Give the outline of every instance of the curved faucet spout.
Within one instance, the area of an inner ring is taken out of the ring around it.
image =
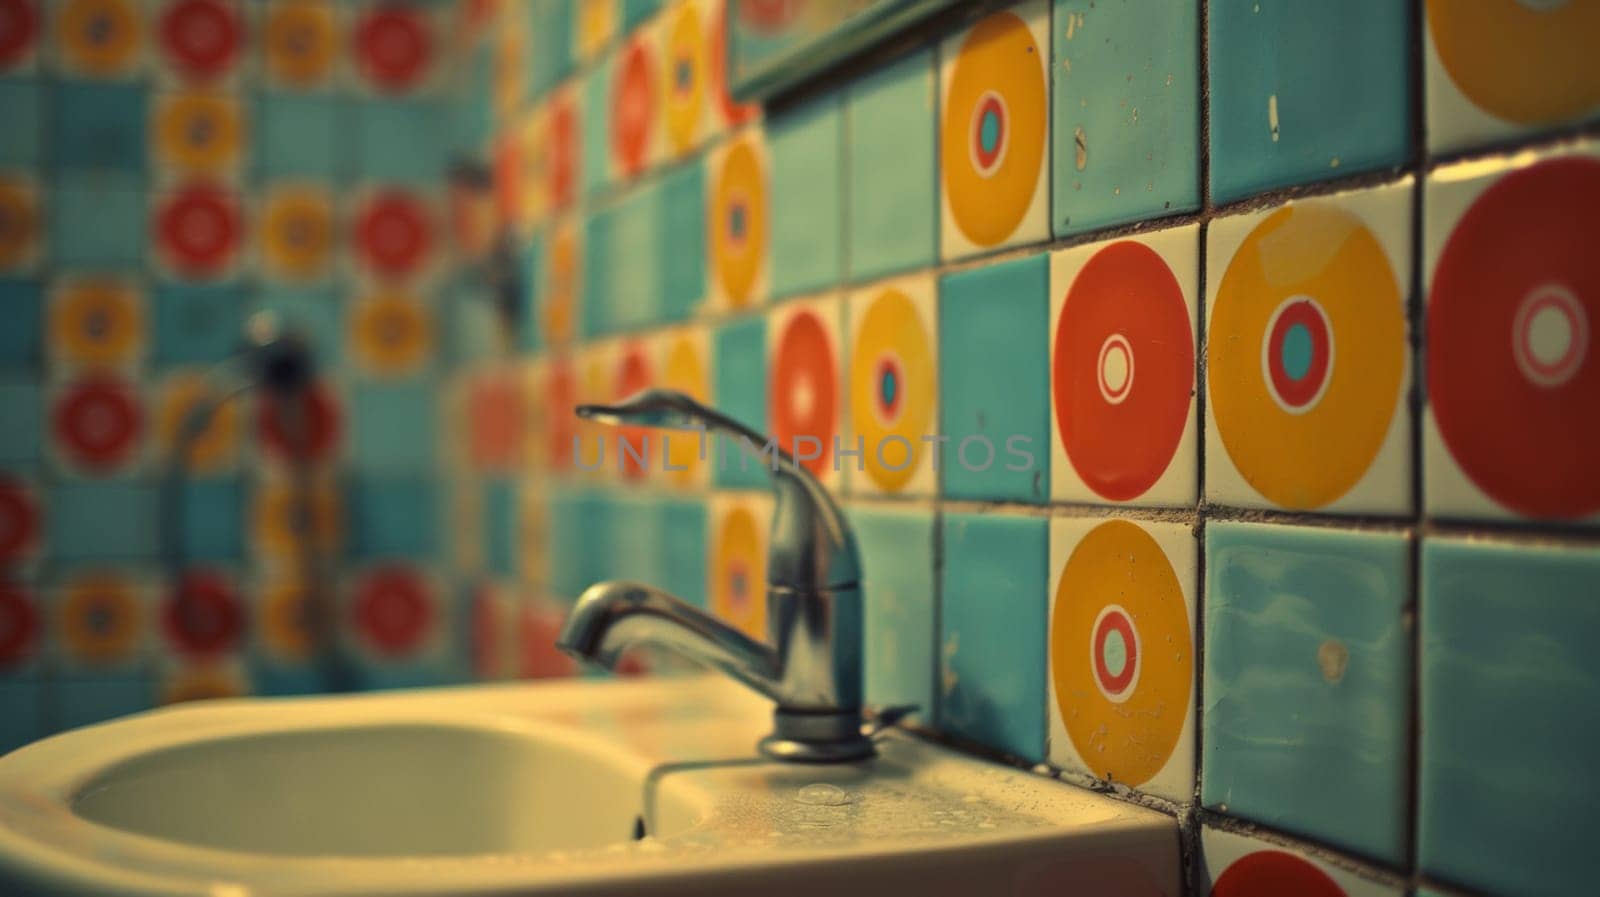
[[[771,699],[783,702],[780,665],[775,651],[686,602],[658,589],[632,582],[615,581],[596,584],[585,591],[568,616],[556,644],[570,655],[614,669],[628,649],[638,646],[651,646],[665,649],[725,673]]]

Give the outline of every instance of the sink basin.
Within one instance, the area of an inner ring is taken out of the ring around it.
[[[355,696],[216,702],[157,711],[59,735],[0,758],[0,894],[140,895],[729,894],[875,894],[912,889],[925,894],[1072,893],[1153,897],[1179,894],[1179,842],[1174,818],[1022,771],[982,762],[897,731],[880,737],[878,758],[852,765],[817,767],[773,763],[757,756],[753,745],[771,722],[766,703],[715,676],[641,681],[488,686]]]
[[[160,749],[112,766],[83,785],[71,800],[72,811],[85,820],[138,835],[224,850],[297,856],[427,856],[533,852],[597,846],[629,839],[639,795],[638,770],[559,728],[475,728],[462,725],[383,724],[244,735]],[[590,810],[574,814],[569,808],[586,804]]]

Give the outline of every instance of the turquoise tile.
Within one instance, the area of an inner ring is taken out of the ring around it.
[[[270,177],[307,177],[336,179],[347,173],[353,165],[354,155],[349,148],[350,103],[332,96],[265,91],[260,96],[252,129],[255,139],[254,157],[262,173]]]
[[[724,413],[760,432],[767,426],[767,385],[766,324],[764,316],[752,316],[724,323],[713,334],[713,393],[715,406]],[[769,474],[752,460],[742,465],[741,459],[749,460],[748,453],[741,452],[738,442],[717,440],[711,460],[716,485],[725,488],[766,488]]]
[[[47,540],[53,560],[91,562],[156,560],[160,549],[156,525],[160,506],[159,489],[154,485],[140,482],[96,480],[59,482],[48,491]]]
[[[593,493],[583,489],[560,487],[552,491],[548,505],[548,566],[550,586],[556,597],[570,601],[575,599],[590,585],[599,580],[596,572],[604,553],[611,550],[603,541],[602,524],[606,515]]]
[[[447,290],[450,300],[450,312],[442,317],[441,327],[443,335],[440,358],[454,365],[471,365],[496,356],[502,352],[504,323],[496,307],[494,297],[482,282],[453,283]]]
[[[43,361],[41,348],[43,339],[42,318],[43,292],[38,281],[6,278],[0,280],[0,376],[18,373],[37,373]]]
[[[486,566],[490,575],[503,579],[510,579],[518,573],[519,532],[518,528],[519,516],[518,491],[515,479],[497,478],[485,480],[482,499],[483,535],[486,545]]]
[[[46,684],[36,681],[16,681],[0,679],[0,756],[38,739],[46,734],[44,711]]]
[[[430,185],[439,184],[449,163],[449,137],[445,124],[448,107],[436,101],[420,101],[412,99],[376,99],[354,104],[356,167],[363,179]]]
[[[667,322],[687,321],[696,312],[706,293],[706,262],[705,175],[703,165],[696,161],[667,172],[660,181],[660,196],[655,208],[658,216],[657,264],[660,280],[660,320]]]
[[[184,561],[238,561],[244,558],[245,536],[243,531],[245,501],[243,485],[237,477],[190,480],[182,488],[177,500],[182,502],[180,536]],[[168,524],[177,526],[177,520]]]
[[[1229,0],[1209,7],[1210,166],[1212,199],[1223,203],[1279,186],[1304,183],[1401,164],[1410,151],[1410,87],[1413,52],[1413,4],[1381,0],[1351,0],[1343,3],[1305,4],[1251,0]]]
[[[851,279],[859,281],[931,265],[937,257],[939,229],[937,183],[934,52],[927,48],[865,76],[848,88],[846,111],[847,153],[846,232],[850,237],[847,262]]]
[[[904,509],[872,505],[853,505],[848,513],[856,535],[863,568],[865,698],[873,706],[916,705],[919,709],[914,719],[931,724],[935,713],[933,684],[935,675],[935,519],[931,508]]]
[[[610,317],[615,289],[614,282],[616,273],[612,265],[614,234],[617,227],[615,206],[592,210],[584,222],[581,243],[581,273],[578,329],[581,335],[591,337],[606,333],[611,325]]]
[[[242,287],[224,284],[164,284],[155,288],[152,299],[154,335],[152,361],[159,366],[199,365],[216,363],[228,358],[238,351],[244,340],[243,324],[246,295]]]
[[[359,384],[354,388],[351,403],[350,428],[355,466],[374,473],[423,473],[432,471],[436,462],[436,444],[439,437],[437,405],[439,394],[434,383],[425,382],[398,384]]]
[[[658,226],[659,191],[652,186],[632,191],[618,203],[612,220],[610,252],[607,262],[610,269],[609,307],[604,317],[607,330],[635,330],[659,320],[661,285],[658,264],[660,260]]]
[[[611,82],[614,53],[592,69],[581,85],[581,105],[580,126],[581,148],[580,172],[582,191],[585,196],[595,197],[611,183],[609,134]]]
[[[1199,207],[1199,74],[1198,5],[1192,0],[1055,0],[1054,22],[1069,23],[1082,16],[1082,25],[1058,25],[1054,45],[1052,112],[1053,231],[1059,237],[1129,222],[1189,211]]]
[[[939,724],[945,730],[1031,762],[1041,762],[1045,756],[1048,521],[1044,518],[979,514],[946,514],[943,519]]]
[[[0,131],[0,167],[31,169],[38,167],[45,156],[43,130],[47,120],[45,116],[45,93],[37,80],[20,78],[0,78],[0,109],[3,109],[6,127]]]
[[[843,274],[843,245],[847,236],[842,216],[843,136],[842,94],[834,93],[769,121],[767,133],[770,154],[771,210],[771,290],[774,297],[811,292],[839,283]]]
[[[939,454],[943,494],[950,498],[981,500],[1005,499],[1041,503],[1047,500],[1049,456],[1048,257],[1037,255],[943,276],[939,285],[939,366],[941,435],[948,438]]]
[[[663,4],[663,0],[622,0],[621,30],[625,32],[629,31],[659,10]]]
[[[261,288],[257,304],[259,310],[275,312],[285,327],[294,329],[307,341],[319,367],[337,367],[344,353],[345,333],[345,318],[342,291],[334,287],[285,287],[268,285]]]
[[[1406,862],[1412,677],[1408,541],[1402,535],[1212,522],[1206,530],[1207,566],[1202,801],[1206,806],[1322,841],[1396,865]]]
[[[1600,670],[1600,548],[1569,549],[1430,539],[1423,544],[1421,609],[1421,740],[1419,754],[1418,862],[1425,874],[1486,892],[1547,897],[1590,892],[1595,880],[1592,839],[1594,797],[1600,790]]]
[[[4,420],[4,426],[0,428],[0,463],[29,464],[38,461],[42,452],[43,426],[43,392],[37,380],[29,378],[0,382],[0,420]]]
[[[51,257],[61,268],[142,270],[146,263],[146,238],[149,214],[144,186],[140,177],[131,175],[72,172],[59,175],[52,191],[48,216]]]
[[[346,531],[350,554],[355,559],[406,558],[425,560],[436,556],[440,552],[442,528],[440,485],[433,477],[356,475],[349,481]]]
[[[145,173],[147,160],[147,90],[143,85],[64,80],[56,82],[52,93],[50,118],[53,124],[53,144],[50,151],[51,160],[56,170],[118,172],[140,175]]]
[[[657,565],[660,587],[698,607],[705,608],[708,602],[707,589],[707,544],[708,516],[705,503],[701,500],[672,498],[660,501],[656,510],[658,517]]]
[[[526,354],[537,352],[543,345],[540,291],[543,285],[542,266],[544,259],[545,233],[539,232],[528,239],[517,254],[517,330],[516,347],[519,352]]]
[[[661,558],[660,517],[656,499],[633,491],[623,491],[606,495],[601,503],[603,520],[600,529],[604,536],[597,548],[602,549],[599,567],[596,571],[598,579],[615,579],[646,583],[659,586],[661,582],[659,562]]]
[[[528,16],[529,56],[528,72],[530,96],[537,97],[553,87],[570,72],[572,65],[571,46],[568,38],[573,32],[573,0],[541,0],[541,2],[525,4]]]
[[[61,678],[51,683],[52,699],[48,711],[54,729],[60,731],[98,723],[151,709],[154,705],[155,686],[147,675],[125,675]]]

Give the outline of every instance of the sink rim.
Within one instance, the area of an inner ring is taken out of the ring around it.
[[[742,743],[752,746],[767,721],[759,703],[709,676],[654,680],[576,680],[535,684],[526,682],[343,695],[228,699],[166,707],[60,733],[0,757],[0,870],[108,895],[139,894],[216,895],[218,881],[279,879],[285,891],[311,884],[365,887],[380,879],[414,883],[417,866],[436,872],[480,873],[488,863],[514,868],[536,866],[542,854],[474,854],[431,856],[283,856],[197,846],[111,827],[77,815],[72,802],[84,787],[121,765],[150,754],[210,742],[269,734],[400,726],[452,728],[559,741],[604,755],[600,760],[643,782],[651,770],[667,760],[593,731],[583,717],[619,707],[647,714],[667,701],[682,703],[685,692],[698,697],[697,712],[742,725]],[[710,807],[712,795],[675,789],[675,797]],[[753,754],[753,747],[736,754],[740,760]]]
[[[893,789],[906,774],[948,793],[951,785],[984,793],[995,808],[1027,806],[1034,819],[1027,825],[933,841],[916,836],[824,843],[801,839],[756,845],[769,826],[747,814],[754,798],[786,800],[798,767],[760,759],[753,746],[770,724],[771,705],[734,683],[709,675],[645,680],[540,682],[331,697],[233,700],[156,711],[55,736],[0,758],[0,880],[19,880],[27,892],[248,897],[271,894],[361,897],[476,893],[561,894],[629,893],[646,882],[685,890],[774,876],[793,882],[832,868],[882,869],[880,862],[995,863],[1000,856],[1058,857],[1062,848],[1103,843],[1155,843],[1176,875],[1177,825],[1171,816],[949,750],[900,731],[883,733],[882,769],[856,771]],[[656,776],[657,788],[672,790],[674,803],[693,797],[717,804],[711,815],[687,826],[666,824],[665,838],[553,853],[412,857],[282,857],[195,847],[105,828],[75,816],[63,795],[110,763],[156,744],[176,745],[228,733],[294,730],[359,721],[527,726],[584,729]],[[741,785],[711,774],[742,770]],[[990,786],[1014,789],[1002,796]]]

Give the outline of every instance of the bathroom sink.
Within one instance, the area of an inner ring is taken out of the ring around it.
[[[223,850],[296,856],[418,856],[533,852],[604,845],[627,839],[634,826],[640,775],[635,765],[558,727],[381,724],[241,735],[159,749],[111,767],[82,786],[71,800],[72,811],[83,819],[132,834]]]
[[[1022,771],[978,761],[900,731],[881,735],[875,760],[824,767],[777,763],[759,757],[752,746],[770,725],[770,704],[713,676],[621,682],[576,681],[313,698],[223,701],[156,711],[55,736],[0,758],[0,894],[121,895],[707,894],[1070,893],[1148,897],[1179,894],[1179,842],[1174,818]]]

